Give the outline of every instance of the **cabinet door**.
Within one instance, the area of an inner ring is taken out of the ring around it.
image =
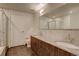
[[[34,52],[35,44],[35,40],[32,36],[31,38],[31,48]]]
[[[70,56],[70,53],[58,48],[58,56]]]
[[[55,53],[54,48],[55,50],[54,46],[50,45],[49,46],[49,54],[50,56],[54,56]]]
[[[36,51],[37,47],[37,43],[35,38],[33,36],[31,39],[31,47],[33,51]]]
[[[39,40],[39,48],[37,52],[39,56],[43,56],[43,50],[42,41]]]
[[[43,52],[44,50],[43,54],[47,56],[49,56],[50,51],[49,53],[50,50],[49,45],[50,44],[43,42],[43,46],[42,44],[43,48]]]
[[[39,48],[40,46],[38,53],[39,51],[39,55],[42,56],[48,56],[49,55],[49,51],[48,44],[42,41],[40,41],[40,45]]]
[[[40,44],[40,40],[38,39],[36,39],[35,51],[38,56],[39,54]]]
[[[75,55],[71,53],[66,51],[59,48],[58,49],[58,56],[75,56]]]
[[[34,52],[38,55],[41,56],[74,56],[74,55],[66,51],[64,51],[64,50],[52,45],[38,39],[33,37],[31,37],[31,47]]]

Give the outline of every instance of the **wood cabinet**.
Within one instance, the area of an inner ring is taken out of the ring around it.
[[[41,40],[31,36],[31,48],[35,53],[36,55],[41,56],[73,56],[75,55],[69,52],[65,51],[64,50],[52,45]]]

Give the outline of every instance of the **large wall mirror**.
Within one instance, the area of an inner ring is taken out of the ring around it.
[[[40,16],[40,29],[79,29],[79,4],[67,4],[63,6],[54,10],[52,10],[52,9],[47,12],[42,16]],[[68,8],[69,7],[71,8]]]
[[[40,29],[45,29],[49,30],[56,29],[62,29],[63,28],[62,24],[63,26],[63,20],[60,18],[53,19],[45,16],[41,16],[40,19]]]

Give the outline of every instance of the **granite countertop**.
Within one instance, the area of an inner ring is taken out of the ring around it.
[[[41,40],[48,43],[57,47],[64,50],[73,54],[79,56],[79,49],[76,49],[64,47],[64,45],[62,46],[53,41],[49,41],[49,40],[41,36],[33,35],[32,36]]]

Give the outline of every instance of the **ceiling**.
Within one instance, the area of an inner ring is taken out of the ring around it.
[[[31,4],[25,3],[27,4],[23,3],[0,3],[0,8],[13,9],[15,10],[28,12],[32,13],[36,12],[31,8],[35,8],[35,5],[39,5],[37,4]]]
[[[35,12],[44,14],[52,10],[60,7],[66,4],[64,3],[0,3],[0,8],[12,9],[22,11],[30,12],[31,13],[35,13]]]
[[[79,3],[69,3],[65,4],[57,8],[51,9],[46,13],[45,12],[45,16],[50,17],[48,18],[53,18],[58,17],[69,14],[70,12],[76,8],[79,8]]]
[[[0,8],[12,9],[16,10],[21,11],[32,13],[39,13],[41,17],[43,15],[44,15],[48,17],[53,18],[53,17],[63,15],[69,13],[66,11],[69,11],[73,9],[73,7],[79,7],[79,3],[73,3],[75,4],[71,3],[0,3]]]

